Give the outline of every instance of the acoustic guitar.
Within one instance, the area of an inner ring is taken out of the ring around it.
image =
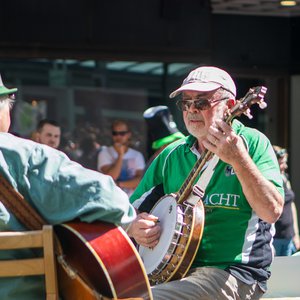
[[[112,299],[153,299],[147,275],[140,257],[134,245],[128,236],[122,228],[109,223],[99,222],[90,223],[74,222],[54,226],[54,231],[55,253],[57,257],[58,280],[60,293],[64,300],[91,300],[100,299],[105,300]],[[0,189],[1,201],[6,207],[10,209],[21,223],[30,230],[38,230],[47,223],[31,205],[24,198],[20,193],[16,191],[4,177],[0,175]]]
[[[55,226],[55,232],[61,244],[61,253],[58,257],[58,277],[60,292],[64,300],[116,299],[148,299],[152,300],[152,296],[149,281],[140,257],[134,245],[123,229],[112,224],[103,222],[86,223],[76,222],[71,222],[64,224]]]

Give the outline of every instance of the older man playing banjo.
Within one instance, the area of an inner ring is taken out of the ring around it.
[[[181,99],[177,101],[177,106],[182,110],[184,122],[190,135],[170,145],[153,161],[130,200],[140,213],[127,232],[142,248],[146,248],[155,253],[166,241],[161,238],[168,229],[161,224],[169,224],[160,218],[174,209],[171,198],[176,202],[183,183],[189,175],[195,164],[204,154],[211,153],[220,158],[209,177],[209,181],[204,186],[203,194],[199,193],[199,202],[203,203],[205,214],[205,224],[200,245],[191,256],[191,261],[183,278],[160,280],[152,288],[154,299],[198,299],[259,299],[266,290],[266,283],[270,276],[269,267],[274,256],[271,243],[274,232],[273,224],[281,215],[283,204],[283,192],[279,169],[271,144],[265,135],[254,129],[246,127],[238,120],[228,122],[225,117],[236,106],[236,87],[230,75],[222,69],[210,67],[198,67],[190,73],[179,88],[170,95],[171,99],[181,94]],[[184,213],[177,204],[175,232],[186,226]],[[164,257],[165,264],[161,267],[161,262],[150,261],[155,270],[163,268],[168,264],[166,257],[171,257],[178,254],[168,253]],[[255,91],[245,99],[251,103],[262,91]],[[201,171],[214,160],[209,156]],[[189,228],[175,234],[184,236]],[[155,214],[162,210],[166,211],[158,218]],[[164,200],[169,209],[163,209]],[[159,204],[161,208],[157,210],[152,210]],[[175,238],[170,243],[174,244],[179,239]],[[178,245],[177,248],[185,248],[185,245]],[[169,196],[161,198],[165,193]],[[186,254],[192,252],[188,248]]]

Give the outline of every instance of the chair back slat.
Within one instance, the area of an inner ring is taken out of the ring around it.
[[[43,233],[42,229],[37,231],[33,231],[15,232],[0,232],[0,238],[2,242],[0,245],[0,250],[16,249],[29,248],[42,248],[43,246]]]
[[[40,248],[43,250],[42,257],[25,259],[20,259],[0,260],[0,277],[28,276],[39,275],[45,275],[45,280],[46,300],[59,300],[56,268],[56,262],[54,252],[53,233],[53,229],[51,225],[44,225],[42,230],[29,231],[23,232],[0,232],[0,250],[12,250],[23,249]]]

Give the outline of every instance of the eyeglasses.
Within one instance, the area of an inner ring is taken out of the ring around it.
[[[7,99],[11,100],[15,100],[15,94],[13,93],[11,94],[7,94],[0,96],[0,100],[2,101]]]
[[[8,94],[9,99],[14,100],[15,100],[15,93],[10,93],[12,94]]]
[[[130,131],[112,131],[112,135],[114,136],[121,135],[119,136],[124,136]]]
[[[179,100],[175,103],[180,111],[186,111],[190,109],[193,104],[194,106],[194,108],[198,110],[207,110],[211,108],[213,103],[215,103],[226,100],[229,98],[225,97],[227,98],[223,98],[209,101],[211,100],[204,98],[194,99],[196,100],[191,99]]]

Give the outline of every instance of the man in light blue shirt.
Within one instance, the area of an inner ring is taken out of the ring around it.
[[[9,89],[4,86],[0,76],[0,174],[7,179],[10,183],[39,213],[49,224],[60,224],[75,219],[85,222],[102,221],[123,225],[129,224],[136,216],[135,211],[128,201],[128,197],[114,182],[111,177],[98,172],[83,168],[80,164],[72,161],[63,153],[48,146],[14,136],[8,133],[10,122],[10,110],[14,100],[14,94],[18,89]],[[19,277],[15,278],[0,278],[0,300],[31,299],[44,299],[44,283],[42,277]],[[0,201],[0,231],[27,230]],[[14,258],[16,254],[12,251],[0,251],[0,259]]]

